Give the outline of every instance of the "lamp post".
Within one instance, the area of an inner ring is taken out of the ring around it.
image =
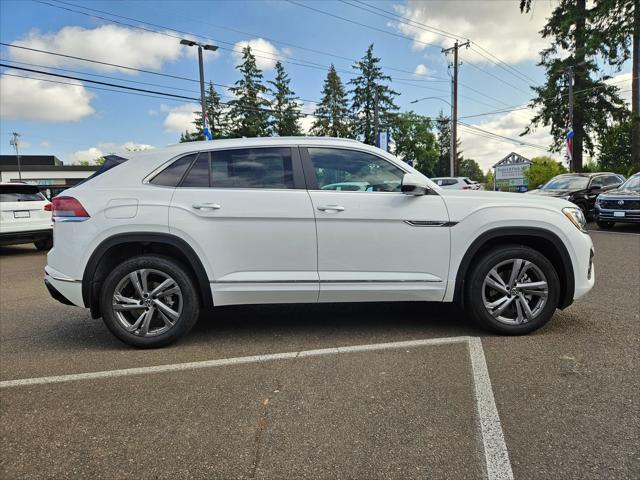
[[[454,128],[453,113],[453,107],[451,103],[443,98],[439,97],[422,97],[424,98],[417,99],[410,102],[412,104],[414,104],[424,100],[429,100],[433,99],[442,101],[451,107],[452,111],[451,119],[450,138],[450,165],[451,177],[455,176],[456,169],[455,168],[455,157],[454,153],[456,145],[457,139],[456,129]]]
[[[204,44],[190,40],[182,39],[179,44],[191,47],[196,46],[198,47],[199,75],[200,86],[201,102],[202,123],[203,131],[204,133],[205,125],[205,116],[206,112],[205,97],[204,74],[203,65],[203,50],[215,51],[219,48],[214,45]]]
[[[21,163],[19,149],[19,145],[20,141],[19,140],[20,134],[16,132],[12,132],[12,138],[10,141],[10,145],[14,146],[16,153],[17,162],[18,170],[19,182],[22,182],[21,169]]]

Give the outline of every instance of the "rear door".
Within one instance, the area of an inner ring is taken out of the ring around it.
[[[169,216],[170,230],[187,239],[201,249],[211,272],[213,298],[216,305],[266,303],[316,302],[318,297],[317,253],[315,223],[312,205],[305,186],[297,147],[268,147],[264,148],[243,148],[200,152],[188,169],[173,196]]]
[[[21,184],[9,185],[5,184],[0,186],[0,233],[6,233],[35,231],[52,229],[51,210],[45,210],[45,206],[50,204],[36,186]]]
[[[325,148],[309,147],[302,150],[303,162],[316,217],[318,244],[318,265],[321,302],[419,300],[440,301],[443,297],[447,280],[450,244],[449,219],[445,204],[439,195],[410,196],[400,192],[403,170],[382,157],[363,151],[341,148]],[[354,184],[364,185],[360,190],[324,189],[325,185]]]

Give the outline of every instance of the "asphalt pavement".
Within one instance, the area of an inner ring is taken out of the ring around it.
[[[0,388],[0,478],[367,478],[483,478],[487,471],[476,388],[479,383],[465,342],[407,348],[377,348],[343,353],[199,368],[24,386]],[[206,313],[191,333],[179,343],[160,350],[136,350],[119,343],[99,320],[91,320],[86,310],[62,305],[50,298],[41,280],[46,257],[31,246],[0,247],[0,381],[170,365],[260,355],[448,337],[480,337],[510,468],[515,478],[640,478],[640,231],[625,226],[611,233],[594,230],[596,287],[585,297],[555,316],[546,327],[525,337],[498,337],[479,330],[456,307],[433,304],[382,304],[225,307]]]

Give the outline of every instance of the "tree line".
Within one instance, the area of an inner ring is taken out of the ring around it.
[[[542,51],[539,65],[545,68],[546,83],[531,87],[534,95],[529,106],[539,109],[523,136],[541,124],[549,128],[554,139],[549,151],[559,152],[563,150],[568,126],[568,71],[574,76],[574,145],[573,164],[575,172],[600,168],[628,175],[640,169],[640,118],[638,112],[638,59],[640,20],[637,0],[596,0],[587,7],[586,0],[560,0],[540,34],[551,41],[551,45]],[[447,176],[450,171],[450,121],[442,112],[434,119],[411,111],[400,112],[395,100],[399,94],[390,87],[391,77],[384,74],[370,44],[363,57],[352,65],[356,75],[345,84],[332,64],[323,83],[321,99],[312,115],[314,119],[309,131],[310,135],[355,138],[373,146],[376,142],[375,119],[377,113],[380,130],[388,130],[392,139],[390,151],[429,176]],[[276,62],[274,79],[266,82],[248,45],[243,50],[242,62],[237,67],[241,77],[229,90],[234,97],[224,104],[211,82],[208,87],[205,102],[214,139],[265,136],[302,136],[300,100],[290,86],[290,79],[281,62]],[[632,107],[631,112],[620,97],[620,88],[606,81],[611,78],[602,73],[600,66],[604,63],[620,70],[623,64],[633,56]],[[486,179],[476,161],[465,159],[458,147],[459,174],[480,181]],[[182,133],[181,141],[203,140],[201,113],[196,111],[195,132]],[[531,0],[521,0],[520,7],[524,14],[531,8]],[[590,154],[591,162],[583,161],[584,152]]]
[[[391,77],[384,74],[380,66],[380,58],[375,56],[371,44],[362,58],[352,66],[358,74],[345,84],[332,64],[323,83],[321,98],[312,114],[313,120],[308,135],[358,139],[369,145],[376,145],[376,113],[380,130],[388,130],[392,140],[390,151],[413,165],[427,176],[445,176],[449,174],[450,134],[450,120],[441,112],[435,120],[412,111],[400,112],[394,100],[399,94],[390,87]],[[213,139],[271,136],[297,136],[305,134],[299,122],[304,115],[301,111],[301,102],[291,87],[291,81],[281,61],[276,62],[274,79],[265,81],[249,45],[243,49],[241,62],[237,67],[241,77],[229,90],[234,98],[224,103],[211,81],[205,91],[205,106]],[[460,174],[481,181],[485,178],[476,161],[464,158],[459,151]],[[194,132],[186,131],[181,135],[180,142],[204,140],[202,116],[200,111],[195,111]]]

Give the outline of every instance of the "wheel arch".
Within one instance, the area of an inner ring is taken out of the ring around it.
[[[533,248],[546,256],[552,262],[558,273],[561,285],[560,300],[558,308],[563,309],[569,306],[573,301],[575,286],[575,280],[573,266],[568,250],[561,239],[555,233],[545,229],[533,227],[499,227],[483,233],[474,240],[466,251],[459,265],[456,276],[453,302],[463,306],[464,298],[465,278],[472,267],[479,254],[489,249],[502,245],[514,244],[527,246]]]
[[[97,291],[102,282],[112,267],[121,262],[136,255],[148,253],[154,253],[168,256],[182,262],[192,276],[198,287],[199,298],[203,307],[213,307],[213,300],[208,275],[200,259],[192,247],[183,239],[171,234],[139,232],[141,233],[127,233],[117,234],[102,241],[93,252],[85,267],[82,279],[82,296],[85,306],[91,309],[91,313],[94,318],[100,317],[99,298]]]

